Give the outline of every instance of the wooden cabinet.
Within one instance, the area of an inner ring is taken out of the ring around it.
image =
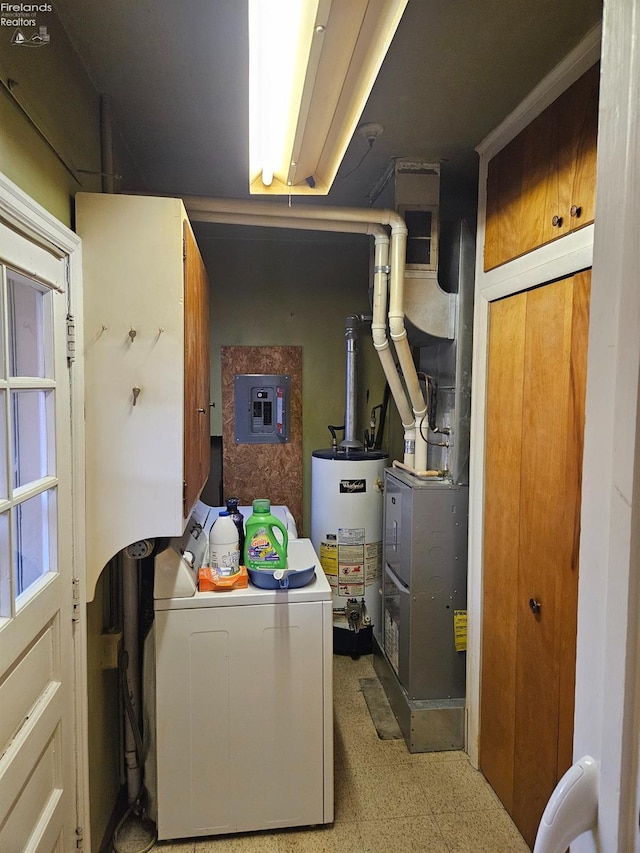
[[[590,275],[588,271],[490,303],[486,423],[483,606],[480,745],[480,767],[528,843],[532,846],[540,819],[554,787],[572,762],[581,483]]]
[[[184,284],[185,312],[184,334],[185,340],[184,353],[185,375],[184,400],[184,511],[190,513],[209,475],[210,465],[210,427],[209,410],[210,388],[209,334],[209,286],[205,269],[188,220],[184,218],[183,223]]]
[[[76,197],[76,229],[82,238],[85,380],[87,575],[88,597],[92,597],[95,581],[107,561],[125,546],[145,538],[180,535],[209,474],[210,423],[208,282],[204,266],[180,199],[80,193]]]
[[[595,214],[596,157],[599,62],[571,86],[517,136],[490,160],[488,165],[484,265],[486,271],[592,222]]]

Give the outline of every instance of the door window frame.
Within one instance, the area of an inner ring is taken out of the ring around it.
[[[70,573],[74,579],[74,599],[77,618],[74,622],[73,637],[73,675],[75,755],[75,793],[77,825],[83,828],[84,842],[88,850],[91,846],[89,817],[88,758],[87,646],[85,560],[84,416],[84,382],[83,359],[75,357],[75,343],[68,346],[71,357],[69,374],[71,413],[71,430],[72,500],[70,529],[60,533],[71,537],[72,564]],[[63,259],[66,269],[68,325],[75,334],[69,337],[82,341],[82,308],[81,241],[77,235],[22,190],[0,171],[0,221],[24,238],[24,257],[20,257],[18,266],[10,266],[32,278],[29,271],[35,268],[30,253],[30,244],[51,253],[54,258]],[[67,381],[66,376],[58,381]]]

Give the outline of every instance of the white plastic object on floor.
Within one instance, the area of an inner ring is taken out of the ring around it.
[[[599,764],[590,756],[584,756],[571,766],[559,781],[550,798],[544,811],[538,830],[533,853],[565,853],[571,842],[583,833],[595,828],[597,824],[599,776]]]

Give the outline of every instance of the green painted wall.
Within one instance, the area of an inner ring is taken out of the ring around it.
[[[278,232],[277,238],[252,238],[253,229],[247,229],[247,238],[239,237],[235,228],[227,239],[218,228],[214,238],[206,225],[196,225],[196,237],[209,274],[211,290],[211,352],[212,400],[215,404],[212,415],[212,434],[221,435],[220,347],[232,345],[298,345],[303,347],[303,528],[299,535],[310,536],[311,456],[313,450],[330,446],[332,439],[327,424],[344,424],[346,347],[345,338],[345,320],[349,314],[371,314],[368,296],[371,237],[296,237],[297,232]],[[382,402],[385,379],[367,327],[363,327],[359,339],[359,377],[358,438],[369,423],[369,412],[373,406]],[[385,432],[385,450],[390,443],[397,459],[402,446],[402,431],[395,407],[391,401],[387,422],[392,428]]]
[[[38,23],[46,26],[51,42],[40,47],[25,47],[10,44],[13,28],[0,27],[0,147],[0,171],[68,227],[73,223],[73,195],[79,190],[100,191],[101,176],[78,173],[78,180],[70,173],[78,169],[100,172],[99,99],[70,45],[63,29],[53,13],[38,13]],[[99,581],[95,599],[87,606],[90,796],[92,851],[98,850],[120,787],[119,760],[119,708],[116,670],[99,670],[100,640],[103,618],[103,584]],[[22,108],[16,104],[7,86],[20,102]]]
[[[100,172],[99,119],[99,98],[72,49],[65,32],[54,13],[39,13],[38,24],[46,25],[51,42],[40,47],[27,47],[11,44],[12,28],[0,27],[0,76],[3,84],[0,90],[0,169],[3,173],[67,226],[72,222],[72,196],[78,190],[96,191],[101,187],[100,176],[83,174],[76,170]],[[7,91],[7,85],[26,111],[28,118]],[[38,127],[51,144],[47,144],[34,126]],[[77,171],[77,179],[72,176],[71,171]]]

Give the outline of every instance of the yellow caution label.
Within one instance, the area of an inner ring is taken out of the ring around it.
[[[337,543],[333,542],[324,541],[320,543],[320,560],[324,573],[328,576],[338,576],[338,548]]]
[[[456,610],[454,613],[454,629],[455,649],[459,652],[467,650],[467,610]]]

